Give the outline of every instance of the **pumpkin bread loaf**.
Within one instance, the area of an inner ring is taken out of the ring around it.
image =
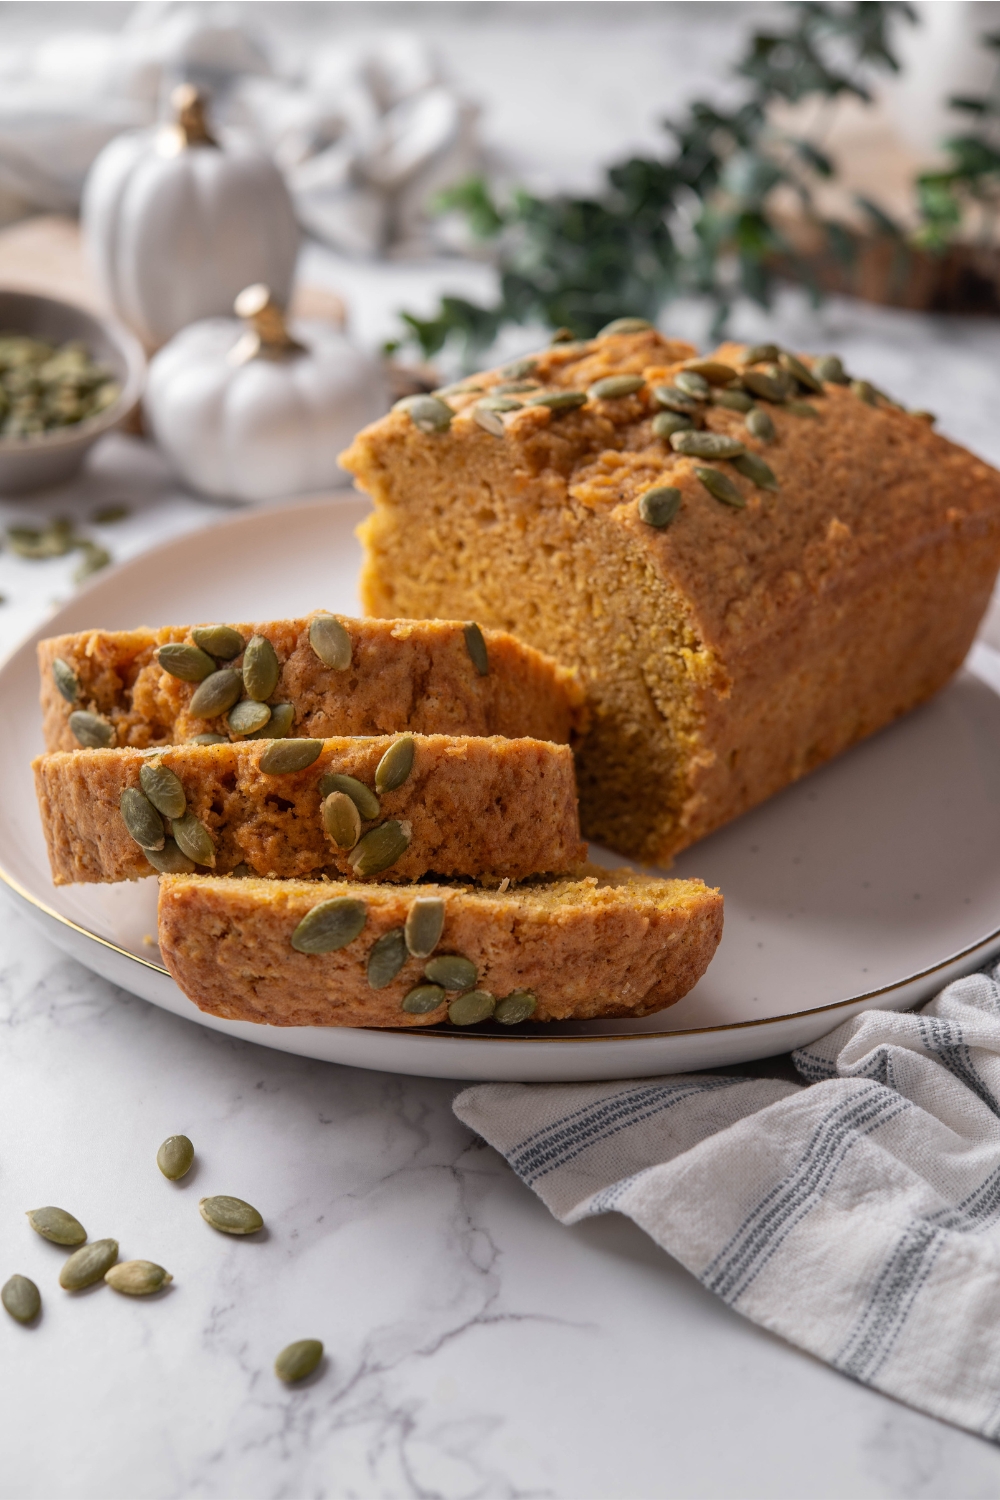
[[[535,739],[406,735],[396,737],[301,739],[176,746],[155,754],[134,749],[91,749],[43,754],[32,763],[54,883],[119,881],[200,866],[225,874],[236,869],[270,877],[340,876],[405,881],[427,874],[519,880],[531,875],[566,871],[582,859],[572,754],[569,747]]]
[[[1000,475],[862,382],[849,383],[836,359],[795,358],[772,347],[724,346],[707,360],[633,321],[587,343],[556,345],[529,360],[402,406],[360,433],[342,460],[376,504],[361,532],[367,552],[361,596],[373,615],[464,616],[512,632],[581,672],[593,718],[577,758],[585,834],[642,860],[664,860],[926,699],[944,684],[963,661],[991,592],[1000,559]]]
[[[503,1023],[647,1015],[679,1000],[702,976],[722,936],[723,903],[720,894],[695,880],[663,880],[590,868],[572,877],[497,891],[442,884],[403,886],[223,878],[203,875],[162,877],[159,896],[159,942],[164,961],[175,981],[200,1009],[224,1018],[278,1025],[397,1027],[494,1019]]]
[[[257,718],[265,719],[259,737],[376,735],[407,730],[423,734],[505,735],[569,742],[578,726],[582,694],[573,673],[507,634],[457,622],[353,619],[316,613],[303,619],[231,626],[171,627],[125,631],[95,630],[43,640],[38,647],[45,744],[48,750],[74,750],[86,745],[147,747],[183,742],[208,733],[238,738],[241,713],[251,735]]]

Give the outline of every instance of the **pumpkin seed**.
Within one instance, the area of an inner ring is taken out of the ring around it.
[[[750,412],[754,404],[752,397],[742,390],[736,389],[723,389],[712,391],[712,404],[742,413]]]
[[[632,334],[650,331],[653,327],[652,323],[642,318],[636,317],[624,317],[613,320],[603,327],[595,337],[600,338]]]
[[[349,862],[358,877],[362,878],[380,873],[395,864],[409,846],[411,834],[409,825],[390,819],[372,829],[364,835],[349,856]]]
[[[694,471],[696,476],[713,497],[722,502],[735,508],[745,508],[746,501],[739,489],[726,474],[713,468],[696,467]]]
[[[619,375],[602,378],[589,387],[587,395],[593,399],[610,400],[624,398],[641,390],[645,384],[643,377],[638,375]]]
[[[475,622],[467,622],[464,628],[464,637],[468,653],[479,676],[485,676],[489,674],[489,660],[487,647],[480,626]]]
[[[476,404],[475,411],[486,410],[492,412],[501,413],[523,409],[523,402],[515,399],[511,395],[501,394],[490,394]],[[522,389],[530,389],[535,388],[526,386]]]
[[[720,361],[708,359],[689,360],[684,367],[684,372],[698,375],[711,386],[725,386],[738,378],[737,371],[730,366]]]
[[[694,372],[686,370],[680,370],[674,377],[674,386],[683,393],[699,400],[706,400],[710,394],[709,382],[700,375]]]
[[[312,765],[319,756],[323,747],[323,740],[308,738],[287,738],[268,745],[261,755],[258,764],[259,771],[269,775],[280,775],[291,774],[302,771]]]
[[[427,1014],[436,1009],[442,1004],[445,998],[445,991],[441,986],[433,984],[420,984],[409,991],[401,1002],[401,1009],[405,1012],[411,1014]]]
[[[478,972],[476,964],[465,956],[454,954],[443,954],[433,959],[425,966],[424,975],[427,980],[449,991],[469,991],[475,986]]]
[[[679,510],[683,494],[678,488],[665,486],[655,488],[645,492],[638,500],[638,515],[645,524],[658,528],[664,528],[675,518]]]
[[[699,402],[689,395],[673,386],[662,385],[655,387],[652,393],[655,401],[661,406],[684,415],[689,415],[699,412]]]
[[[813,373],[821,382],[845,385],[849,384],[849,378],[846,374],[841,359],[835,355],[827,355],[816,359],[813,363]]]
[[[537,1008],[537,997],[529,990],[517,990],[498,1001],[494,1014],[494,1019],[505,1026],[518,1024],[530,1018]]]
[[[218,660],[232,660],[244,650],[246,642],[240,632],[226,625],[213,625],[191,629],[191,634],[194,641],[200,649]]]
[[[785,405],[785,410],[795,416],[802,418],[818,418],[819,414],[818,410],[808,402],[795,400],[789,400]]]
[[[756,396],[776,404],[784,403],[790,393],[788,387],[790,382],[776,378],[775,374],[757,370],[745,370],[742,376],[743,385]]]
[[[545,407],[553,411],[561,411],[575,409],[586,404],[588,398],[586,392],[569,390],[559,390],[557,391],[545,391],[537,395],[529,397],[526,402],[526,406],[538,406]]]
[[[528,990],[511,990],[510,995],[505,995],[503,1000],[496,1002],[496,1009],[493,1013],[493,1020],[504,1026],[516,1026],[533,1016],[538,1007],[538,998]]]
[[[652,420],[652,432],[657,438],[669,439],[675,432],[693,430],[694,424],[690,417],[671,411],[659,412]]]
[[[357,843],[361,835],[362,821],[356,804],[346,793],[335,791],[324,800],[321,807],[321,816],[324,829],[338,847],[345,850],[352,849]]]
[[[39,1235],[53,1243],[62,1245],[75,1246],[83,1243],[87,1237],[85,1229],[75,1217],[66,1211],[54,1206],[48,1206],[26,1212],[30,1225]]]
[[[533,357],[525,357],[502,368],[499,372],[504,378],[517,380],[532,374],[537,367],[537,359]]]
[[[452,1001],[448,1008],[448,1018],[454,1025],[463,1026],[475,1025],[493,1016],[496,1004],[495,996],[485,990],[472,990]]]
[[[416,897],[406,917],[404,932],[406,947],[410,954],[417,958],[428,958],[440,940],[443,930],[445,918],[445,901],[439,897]]]
[[[41,1299],[37,1286],[28,1278],[18,1273],[9,1278],[0,1290],[0,1301],[7,1312],[17,1321],[25,1324],[37,1317],[41,1309]]]
[[[202,745],[228,744],[230,742],[227,736],[212,732],[207,732],[196,735],[186,742],[189,744]]]
[[[429,393],[439,398],[454,394],[474,393],[483,390],[482,386],[468,380],[463,380],[446,386],[438,388]]]
[[[287,736],[292,727],[295,712],[294,705],[287,703],[270,705],[270,717],[263,727],[244,737],[248,739],[281,739]]]
[[[192,812],[188,811],[184,816],[171,822],[172,832],[175,842],[182,853],[199,865],[213,868],[216,862],[215,845],[206,827]]]
[[[772,343],[765,343],[746,347],[743,358],[743,363],[748,366],[763,363],[772,363],[778,360],[781,352],[778,346]]]
[[[133,1296],[149,1295],[160,1291],[173,1280],[172,1274],[157,1264],[146,1260],[138,1259],[114,1265],[107,1271],[104,1278],[106,1283],[114,1290],[122,1294]]]
[[[709,432],[681,431],[672,435],[670,442],[672,449],[682,455],[705,458],[729,459],[734,458],[745,452],[744,444],[738,440],[719,433]]]
[[[285,1383],[298,1382],[312,1374],[319,1364],[323,1354],[324,1347],[321,1341],[313,1339],[303,1339],[290,1344],[278,1354],[274,1364],[275,1374]]]
[[[59,1285],[68,1292],[81,1290],[102,1279],[111,1266],[118,1260],[119,1244],[114,1238],[106,1238],[84,1245],[69,1256],[62,1266],[59,1276]]]
[[[189,711],[193,716],[208,719],[226,713],[241,697],[244,685],[242,672],[232,668],[222,668],[204,679],[195,690],[189,705]]]
[[[756,454],[746,452],[733,460],[733,467],[760,488],[776,491],[779,487],[775,474],[767,463]]]
[[[861,380],[852,380],[849,385],[853,394],[866,403],[873,406],[877,406],[877,393],[875,388],[870,382]]]
[[[454,413],[446,403],[436,397],[425,395],[419,395],[409,399],[405,409],[412,423],[423,433],[442,433],[449,429]]]
[[[393,741],[381,758],[375,772],[375,784],[376,792],[383,795],[400,787],[410,775],[413,767],[415,752],[415,741],[412,735],[406,734]]]
[[[822,383],[810,369],[794,355],[783,351],[778,357],[778,362],[781,368],[808,391],[819,394],[823,393]]]
[[[537,380],[506,381],[496,385],[489,394],[485,396],[482,404],[490,405],[494,397],[521,394],[539,389],[539,384]],[[516,403],[520,406],[524,403]],[[494,409],[502,409],[498,407]]]
[[[367,964],[367,977],[370,987],[376,990],[384,988],[395,978],[405,964],[408,955],[403,927],[397,927],[386,933],[374,943],[369,953]]]
[[[352,897],[336,897],[316,905],[299,921],[291,937],[291,946],[300,953],[312,955],[335,951],[348,945],[357,938],[366,925],[368,913],[365,902]]]
[[[333,614],[321,614],[314,617],[309,626],[309,642],[314,652],[326,667],[339,671],[344,671],[351,665],[353,647],[351,635],[341,621]]]
[[[96,713],[82,710],[76,710],[69,715],[69,728],[80,745],[85,748],[107,748],[115,742],[115,729],[109,721]]]
[[[214,1228],[225,1233],[237,1235],[253,1234],[263,1228],[264,1222],[259,1212],[250,1204],[235,1197],[224,1195],[201,1198],[199,1205],[199,1210],[204,1220]]]
[[[343,792],[354,801],[362,818],[368,821],[377,818],[380,813],[380,803],[374,792],[360,781],[348,775],[337,773],[325,773],[320,780],[319,787],[321,798],[326,799],[332,792]]]
[[[194,1146],[190,1139],[184,1135],[174,1135],[166,1139],[159,1148],[156,1157],[157,1165],[163,1176],[172,1181],[180,1180],[189,1170],[194,1160]]]
[[[186,808],[186,797],[182,783],[173,771],[161,764],[152,764],[146,763],[140,768],[139,779],[143,793],[156,811],[170,818],[179,818],[184,815]]]
[[[772,418],[763,408],[755,407],[746,416],[745,425],[749,433],[760,441],[767,443],[772,442],[777,434]]]
[[[243,679],[246,691],[250,698],[263,702],[272,695],[277,686],[280,674],[280,665],[274,648],[269,639],[261,635],[254,635],[247,645],[243,659]]]
[[[250,735],[260,731],[267,725],[271,717],[270,707],[265,703],[249,698],[240,701],[230,710],[226,721],[231,734],[240,735]]]
[[[56,687],[65,700],[71,704],[76,702],[79,694],[79,684],[75,672],[63,659],[57,657],[53,659],[51,670]]]
[[[172,838],[167,838],[162,851],[144,850],[145,857],[152,867],[162,874],[191,874],[195,868],[194,862],[183,853]]]
[[[142,792],[134,788],[124,788],[120,795],[119,808],[125,826],[131,838],[143,849],[156,851],[163,850],[165,843],[165,832],[162,818]]]
[[[159,647],[155,654],[159,665],[170,675],[180,680],[191,682],[201,682],[216,670],[216,663],[207,653],[196,646],[182,643],[170,643]]]
[[[503,421],[496,411],[482,404],[478,404],[473,408],[472,415],[473,420],[484,430],[495,437],[503,438],[505,434]]]

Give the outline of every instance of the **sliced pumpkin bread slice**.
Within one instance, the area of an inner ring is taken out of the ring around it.
[[[159,943],[164,962],[181,989],[201,1010],[228,1019],[279,1025],[411,1027],[448,1023],[540,1021],[642,1016],[669,1006],[689,991],[705,971],[722,936],[723,896],[698,880],[661,879],[589,866],[565,878],[491,890],[456,884],[385,885],[192,875],[163,877],[159,895]]]
[[[527,738],[404,735],[363,738],[299,739],[176,746],[152,753],[133,749],[92,749],[44,754],[32,763],[54,883],[119,881],[200,866],[224,874],[238,867],[268,877],[340,876],[405,881],[427,874],[519,880],[533,874],[563,872],[583,859],[572,754],[568,746]]]
[[[424,734],[506,735],[569,742],[582,722],[582,691],[574,673],[505,631],[480,631],[475,624],[440,620],[373,620],[314,613],[301,619],[248,624],[85,632],[46,639],[38,646],[45,745],[49,751],[96,747],[150,746],[186,742],[210,732],[232,740],[245,737],[376,735],[407,730]]]

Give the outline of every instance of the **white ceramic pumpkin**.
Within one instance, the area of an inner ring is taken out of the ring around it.
[[[207,128],[201,96],[188,84],[174,92],[175,123],[116,137],[96,158],[84,188],[81,219],[88,253],[109,305],[150,349],[158,347],[182,328],[199,319],[229,313],[240,290],[253,282],[266,282],[283,303],[289,296],[300,238],[292,203],[280,171],[269,157],[249,144],[218,145]]]
[[[353,346],[339,328],[317,320],[296,320],[289,328],[263,285],[246,288],[235,304],[242,319],[206,319],[182,331],[155,355],[149,366],[144,403],[146,426],[185,481],[205,494],[262,502],[342,485],[350,480],[336,460],[359,428],[386,412],[388,401],[380,365]]]

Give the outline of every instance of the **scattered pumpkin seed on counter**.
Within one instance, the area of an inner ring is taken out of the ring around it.
[[[87,1239],[87,1232],[79,1221],[67,1211],[55,1206],[47,1206],[26,1212],[31,1228],[42,1237],[53,1243],[66,1246],[74,1246],[82,1244]]]
[[[262,1216],[253,1206],[243,1200],[227,1195],[219,1195],[200,1199],[199,1210],[204,1220],[212,1227],[221,1232],[236,1235],[246,1235],[258,1232],[265,1225]]]
[[[105,1238],[81,1246],[65,1261],[59,1275],[59,1284],[66,1291],[77,1291],[85,1289],[103,1278],[117,1260],[120,1246],[114,1238]]]
[[[107,409],[119,397],[121,386],[109,369],[93,360],[82,343],[71,341],[58,346],[16,333],[0,334],[0,437],[22,439],[80,423]]]
[[[274,1363],[275,1374],[286,1384],[294,1383],[304,1379],[314,1372],[323,1356],[324,1346],[320,1340],[312,1339],[303,1339],[292,1343],[280,1352]]]
[[[41,1297],[36,1284],[27,1277],[20,1274],[14,1274],[4,1284],[0,1291],[0,1302],[9,1315],[19,1323],[26,1324],[34,1320],[41,1311]]]
[[[157,1150],[156,1163],[163,1176],[172,1181],[176,1181],[183,1177],[191,1168],[194,1158],[194,1146],[190,1139],[184,1135],[175,1135],[167,1138]]]
[[[173,1280],[173,1275],[157,1264],[146,1260],[137,1259],[112,1265],[105,1274],[104,1280],[112,1289],[122,1294],[133,1296],[150,1295],[161,1290]]]

